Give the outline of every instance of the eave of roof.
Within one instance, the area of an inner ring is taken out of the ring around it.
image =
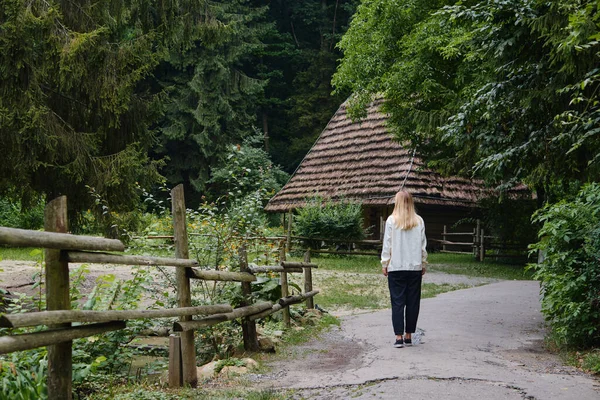
[[[481,182],[459,177],[444,177],[426,168],[419,157],[415,157],[413,152],[394,141],[386,126],[387,117],[378,111],[383,100],[377,100],[369,106],[366,117],[359,122],[353,122],[347,114],[346,104],[342,104],[286,185],[270,200],[265,209],[270,212],[282,212],[304,206],[306,199],[317,195],[334,201],[344,199],[358,201],[367,206],[385,206],[393,204],[395,193],[402,188],[412,193],[417,204],[441,205],[465,208],[476,208],[477,201],[489,191]]]

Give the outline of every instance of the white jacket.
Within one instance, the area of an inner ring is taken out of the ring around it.
[[[395,226],[394,219],[391,214],[386,221],[381,258],[381,263],[383,267],[388,266],[388,272],[406,270],[422,270],[422,266],[427,260],[425,228],[424,222],[422,218],[418,215],[418,225],[411,229],[407,230],[400,229]]]

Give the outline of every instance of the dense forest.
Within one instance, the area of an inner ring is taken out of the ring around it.
[[[345,31],[358,1],[310,1],[296,2],[253,0],[217,1],[193,0],[153,1],[38,1],[6,0],[0,7],[1,52],[0,145],[5,156],[0,166],[0,196],[17,200],[27,207],[45,194],[48,198],[67,193],[72,207],[85,210],[97,197],[104,199],[116,211],[135,207],[142,189],[153,190],[160,182],[172,186],[182,182],[193,205],[204,195],[214,199],[221,194],[221,186],[212,181],[211,168],[221,168],[231,147],[251,136],[263,136],[264,167],[272,165],[267,154],[285,171],[292,172],[337,107],[349,94],[343,90],[332,96],[331,78],[341,54],[335,46]],[[285,174],[278,174],[279,180],[285,182]]]

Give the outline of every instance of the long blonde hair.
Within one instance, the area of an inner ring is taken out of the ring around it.
[[[418,225],[419,220],[415,210],[414,203],[412,196],[408,191],[398,191],[395,196],[395,206],[392,215],[394,219],[395,226],[399,229],[408,230],[413,228]]]

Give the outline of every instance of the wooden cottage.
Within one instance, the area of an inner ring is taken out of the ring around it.
[[[267,203],[266,210],[270,212],[284,212],[303,207],[307,198],[317,195],[334,200],[343,198],[357,201],[363,204],[366,225],[372,227],[372,237],[377,239],[382,237],[382,225],[393,210],[395,193],[403,187],[413,195],[418,212],[425,219],[427,236],[432,239],[441,239],[443,225],[451,226],[462,219],[476,215],[477,201],[486,191],[481,184],[461,177],[444,177],[424,167],[422,162],[412,151],[393,140],[386,125],[386,116],[378,111],[382,100],[378,100],[369,106],[366,118],[354,123],[347,114],[346,103],[342,104],[286,185]],[[472,226],[461,228],[471,230]]]

